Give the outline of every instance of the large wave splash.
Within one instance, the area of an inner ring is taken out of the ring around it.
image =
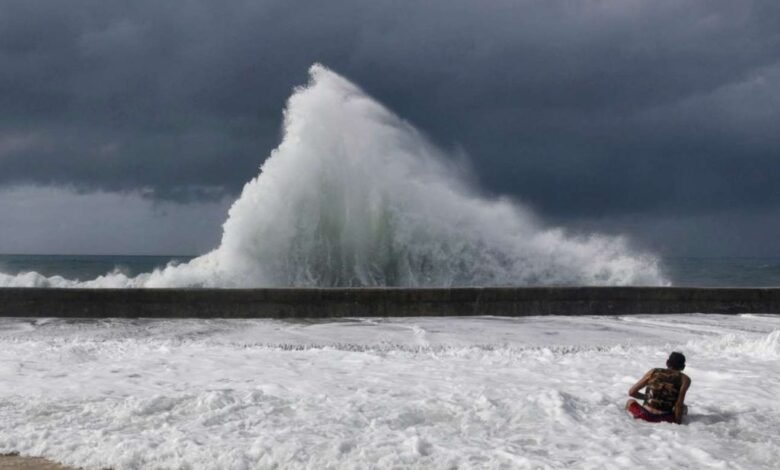
[[[598,235],[568,236],[560,228],[544,228],[527,209],[506,198],[490,199],[477,195],[456,172],[453,163],[423,135],[344,78],[316,63],[310,70],[310,83],[294,91],[284,113],[284,138],[263,165],[260,174],[248,183],[229,211],[219,248],[189,262],[132,277],[116,272],[85,282],[30,273],[11,276],[0,274],[0,285],[70,287],[186,287],[337,286],[599,285],[668,285],[653,255],[632,252],[623,238]]]

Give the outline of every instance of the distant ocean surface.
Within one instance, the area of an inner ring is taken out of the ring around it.
[[[0,255],[0,272],[13,275],[33,270],[46,276],[58,275],[70,279],[87,280],[117,270],[131,276],[163,267],[169,262],[182,263],[189,261],[193,257],[183,256],[129,256],[107,255]],[[712,258],[673,257],[664,259],[662,263],[665,272],[675,286],[732,287],[780,287],[780,258]]]
[[[132,276],[164,267],[170,262],[184,263],[194,258],[190,256],[134,256],[112,255],[0,255],[0,272],[12,275],[33,271],[48,277],[58,275],[65,278],[83,281],[93,279],[99,276],[117,270],[127,275]]]

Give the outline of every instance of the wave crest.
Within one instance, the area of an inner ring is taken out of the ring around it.
[[[36,275],[0,276],[0,285],[26,285],[68,287],[141,287],[380,286],[550,285],[668,285],[654,256],[630,251],[624,238],[596,235],[574,237],[557,228],[544,228],[526,208],[506,198],[490,199],[480,196],[468,186],[453,168],[452,160],[414,128],[345,79],[321,65],[311,67],[309,84],[294,91],[284,113],[284,138],[263,165],[260,174],[248,183],[229,211],[219,248],[187,263],[132,277],[116,272],[85,282]]]

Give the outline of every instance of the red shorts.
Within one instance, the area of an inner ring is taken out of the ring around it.
[[[662,414],[655,414],[647,410],[636,402],[632,402],[627,410],[635,419],[641,419],[650,422],[665,422],[674,423],[674,413],[670,412]]]

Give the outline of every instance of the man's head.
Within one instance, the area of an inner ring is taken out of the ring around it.
[[[672,352],[667,360],[666,365],[668,368],[680,371],[682,371],[685,367],[686,358],[682,353],[678,352]]]

